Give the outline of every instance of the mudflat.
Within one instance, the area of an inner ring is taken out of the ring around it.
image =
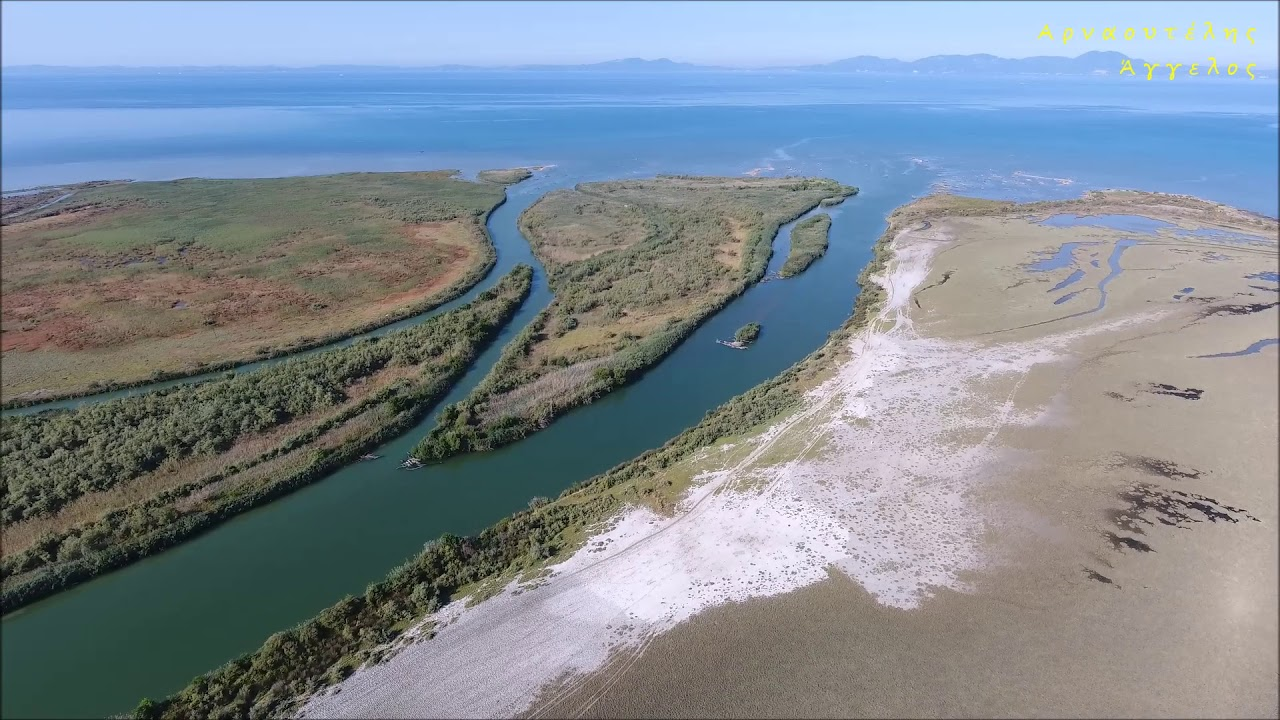
[[[620,651],[606,669],[545,694],[531,715],[690,717],[778,716],[1275,716],[1277,712],[1277,395],[1275,233],[1244,241],[1231,226],[1190,222],[1145,234],[1094,226],[1046,227],[1016,216],[947,217],[945,213],[896,238],[896,250],[932,245],[929,274],[913,294],[909,317],[926,366],[928,356],[964,347],[967,359],[935,367],[962,375],[960,382],[929,379],[919,370],[903,369],[914,382],[947,385],[957,400],[932,397],[933,410],[883,407],[863,420],[910,439],[935,422],[939,430],[924,453],[900,444],[893,463],[903,476],[888,485],[866,481],[870,469],[832,447],[815,460],[800,460],[786,473],[798,483],[810,467],[829,482],[845,467],[856,505],[877,508],[849,530],[849,556],[869,538],[874,561],[849,574],[836,557],[827,578],[792,593],[722,605],[652,639],[641,654]],[[911,473],[923,453],[954,469],[975,452],[990,455],[967,473]],[[896,575],[932,579],[904,595],[883,586]]]
[[[31,196],[56,200],[5,215],[3,252],[2,388],[4,399],[47,397],[145,381],[152,376],[191,373],[206,367],[286,353],[394,321],[454,297],[478,281],[493,263],[494,253],[483,226],[485,216],[505,198],[501,183],[460,181],[452,172],[360,173],[315,177],[96,184],[51,190]],[[528,171],[502,179],[517,183]]]
[[[875,311],[804,363],[819,368],[799,405],[746,434],[722,438],[641,481],[681,493],[675,510],[639,499],[589,529],[577,550],[474,605],[459,599],[431,616],[432,639],[405,643],[388,661],[359,669],[335,688],[312,696],[304,716],[952,716],[956,715],[1259,716],[1277,712],[1277,348],[1277,227],[1274,221],[1191,198],[1141,193],[1095,193],[1070,202],[1020,205],[942,196],[916,202],[893,213],[874,280]],[[625,492],[625,483],[563,496],[557,503],[585,502],[587,492]]]

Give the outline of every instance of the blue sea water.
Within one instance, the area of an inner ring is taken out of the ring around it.
[[[1268,239],[1243,233],[1211,228],[1183,229],[1172,223],[1147,217],[1131,215],[1111,215],[1079,216],[1067,214],[1060,214],[1045,219],[1041,224],[1053,227],[1068,227],[1089,226],[1100,227],[1127,232],[1135,232],[1145,234],[1154,234],[1164,229],[1178,236],[1206,238],[1226,242],[1250,244],[1266,244]]]
[[[577,180],[658,173],[828,173],[873,190],[895,175],[919,173],[955,192],[1023,199],[1073,196],[1087,189],[1125,187],[1192,194],[1274,215],[1277,211],[1277,87],[1274,80],[1146,83],[1117,77],[968,79],[954,77],[772,73],[699,73],[664,75],[608,75],[568,72],[518,73],[141,71],[109,74],[5,74],[0,122],[0,166],[4,190],[88,179],[271,176],[363,170],[402,170],[450,167],[467,171],[517,164],[555,164],[552,177]]]

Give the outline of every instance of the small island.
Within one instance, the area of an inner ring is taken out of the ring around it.
[[[791,234],[790,248],[787,259],[779,271],[779,276],[783,278],[791,277],[804,271],[814,262],[825,254],[828,246],[828,237],[831,224],[830,216],[826,214],[819,214],[795,224]]]
[[[495,169],[479,171],[477,176],[480,181],[504,185],[508,185],[515,184],[527,179],[533,175],[532,169],[521,167],[520,168],[500,169]]]
[[[717,340],[717,343],[736,349],[745,349],[758,338],[761,328],[760,324],[752,322],[744,326],[737,331],[732,341]]]
[[[734,338],[735,342],[739,343],[743,345],[748,345],[754,342],[758,337],[760,333],[761,327],[759,323],[752,322],[744,326],[737,331]]]

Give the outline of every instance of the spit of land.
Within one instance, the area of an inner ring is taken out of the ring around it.
[[[559,524],[551,560],[521,556],[485,583],[469,585],[335,688],[314,692],[300,713],[314,717],[604,716],[1266,715],[1277,708],[1277,224],[1274,220],[1188,197],[1108,191],[1069,201],[1022,205],[945,196],[924,198],[893,213],[853,318],[825,347],[777,379],[726,405],[667,446],[515,517],[502,532],[558,519],[576,507],[577,523]],[[381,589],[411,586],[427,568],[410,563]],[[489,534],[473,542],[484,553]]]
[[[442,413],[440,423],[414,452],[422,459],[439,459],[462,452],[487,450],[512,442],[548,424],[566,410],[591,401],[627,383],[661,360],[699,325],[763,276],[779,226],[831,199],[842,199],[858,191],[831,180],[811,178],[738,178],[663,176],[651,179],[589,183],[547,194],[521,215],[520,226],[546,271],[555,299],[506,349],[487,379],[466,399]],[[825,226],[820,241],[825,251]]]

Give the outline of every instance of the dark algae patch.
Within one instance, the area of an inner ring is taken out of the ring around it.
[[[1154,394],[1167,395],[1189,400],[1200,400],[1204,392],[1202,389],[1190,388],[1179,388],[1172,385],[1161,383],[1152,383],[1148,391]]]
[[[1201,311],[1201,317],[1209,317],[1217,315],[1246,315],[1261,312],[1276,307],[1280,302],[1273,302],[1271,303],[1229,304],[1208,307]]]
[[[1201,477],[1202,471],[1190,468],[1183,468],[1171,461],[1146,456],[1121,454],[1121,459],[1117,466],[1126,466],[1148,474],[1163,477],[1167,479],[1178,480],[1197,479]]]
[[[1110,578],[1088,567],[1082,567],[1082,570],[1088,579],[1115,587],[1116,589],[1120,589],[1121,586],[1117,584]]]
[[[1168,490],[1150,483],[1136,483],[1116,495],[1123,505],[1108,512],[1108,520],[1118,528],[1134,534],[1146,535],[1145,528],[1159,524],[1171,527],[1189,528],[1194,524],[1207,521],[1238,523],[1241,518],[1260,522],[1243,509],[1223,504],[1207,496],[1176,490]]]
[[[1110,531],[1105,531],[1101,533],[1112,549],[1118,552],[1122,552],[1125,550],[1132,550],[1140,552],[1154,552],[1154,549],[1147,543],[1136,538],[1117,534]]]
[[[953,277],[955,271],[952,269],[947,269],[939,280],[918,290],[913,297],[913,300],[917,308],[922,308],[919,299],[919,295],[928,290],[943,285]]]

